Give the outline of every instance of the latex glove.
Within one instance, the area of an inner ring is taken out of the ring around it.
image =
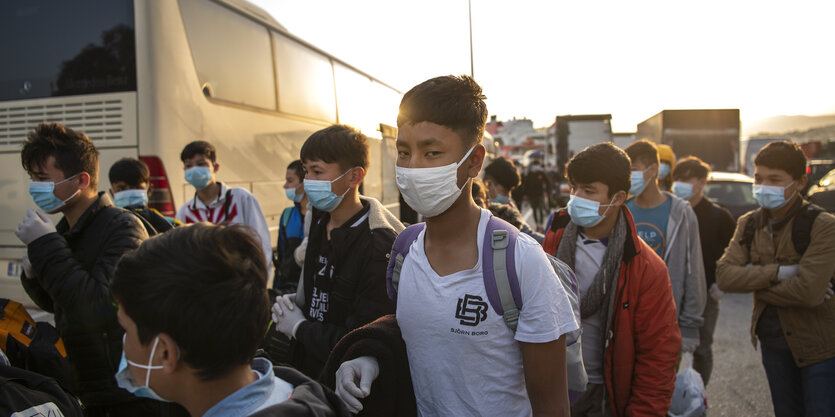
[[[39,238],[50,233],[56,232],[56,229],[51,219],[44,213],[39,210],[29,209],[23,219],[19,224],[15,232],[16,236],[25,244],[28,245]]]
[[[272,308],[272,316],[273,320],[276,324],[276,329],[289,338],[295,338],[295,333],[300,323],[307,320],[301,311],[295,303],[295,294],[287,294],[276,298]]]
[[[335,392],[344,403],[352,414],[356,414],[364,408],[359,400],[366,397],[370,394],[372,382],[379,376],[379,365],[376,359],[370,356],[363,356],[358,358],[348,361],[342,363],[338,369],[335,376],[336,386]]]
[[[30,279],[35,278],[35,275],[33,271],[31,263],[28,257],[28,251],[24,253],[22,260],[22,268],[26,277]]]
[[[717,284],[713,283],[709,289],[709,293],[712,298],[717,302],[719,302],[722,298],[724,296],[724,292],[720,290]]]
[[[825,295],[825,300],[829,300],[834,294],[835,296],[835,288],[832,281],[830,281],[826,290]]]
[[[784,280],[789,279],[797,275],[799,267],[799,265],[795,264],[793,265],[780,265],[778,268],[778,272],[777,276],[780,281]]]
[[[690,338],[682,337],[682,342],[681,349],[682,353],[691,353],[695,351],[699,344],[699,338]]]

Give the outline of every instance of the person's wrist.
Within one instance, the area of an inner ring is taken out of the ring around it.
[[[291,334],[293,338],[296,338],[296,335],[298,330],[302,323],[306,321],[306,319],[300,319],[293,327],[291,331]]]

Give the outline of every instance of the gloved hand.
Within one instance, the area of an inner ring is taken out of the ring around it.
[[[797,275],[799,267],[799,265],[795,264],[793,265],[780,265],[778,268],[778,272],[777,276],[780,281],[784,280],[789,279]]]
[[[30,279],[35,278],[35,275],[33,271],[31,263],[28,257],[28,251],[24,253],[22,260],[22,268],[26,277]]]
[[[23,219],[19,224],[15,232],[16,236],[25,244],[28,245],[39,238],[50,233],[56,232],[55,226],[50,218],[44,213],[39,210],[29,209]]]
[[[348,361],[342,363],[338,369],[335,376],[336,386],[335,392],[340,399],[344,402],[348,409],[352,414],[356,414],[363,409],[360,399],[367,397],[370,393],[372,383],[379,376],[379,365],[376,359],[370,356],[363,356],[358,358]]]
[[[713,283],[709,289],[709,293],[712,298],[717,302],[719,302],[722,298],[724,296],[724,292],[720,290],[717,284]]]
[[[698,346],[700,342],[698,337],[694,338],[682,337],[682,342],[681,349],[682,353],[693,353]]]
[[[834,294],[835,296],[835,288],[832,281],[830,281],[826,290],[825,295],[825,300],[829,300]]]
[[[295,333],[300,323],[307,320],[295,303],[295,294],[287,294],[277,298],[272,308],[272,316],[273,320],[276,324],[276,329],[289,338],[295,338]]]

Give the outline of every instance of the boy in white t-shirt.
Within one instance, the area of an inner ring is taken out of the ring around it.
[[[405,201],[426,219],[426,226],[412,245],[402,266],[397,296],[397,321],[405,341],[419,416],[496,416],[569,415],[564,334],[579,328],[566,295],[541,246],[523,233],[516,240],[515,255],[522,305],[515,334],[490,306],[482,274],[482,244],[490,213],[476,206],[471,195],[471,179],[480,173],[486,149],[480,144],[487,115],[481,88],[469,77],[444,76],[428,80],[406,93],[400,105],[397,145],[397,183]],[[369,395],[371,383],[379,371],[376,360],[368,356],[344,363],[337,374],[337,392],[355,412],[363,407],[357,399]]]

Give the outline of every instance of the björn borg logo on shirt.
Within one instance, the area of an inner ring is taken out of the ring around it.
[[[455,318],[460,319],[460,324],[468,326],[476,326],[487,318],[487,314],[488,304],[484,301],[482,297],[467,294],[462,298],[458,299]]]

